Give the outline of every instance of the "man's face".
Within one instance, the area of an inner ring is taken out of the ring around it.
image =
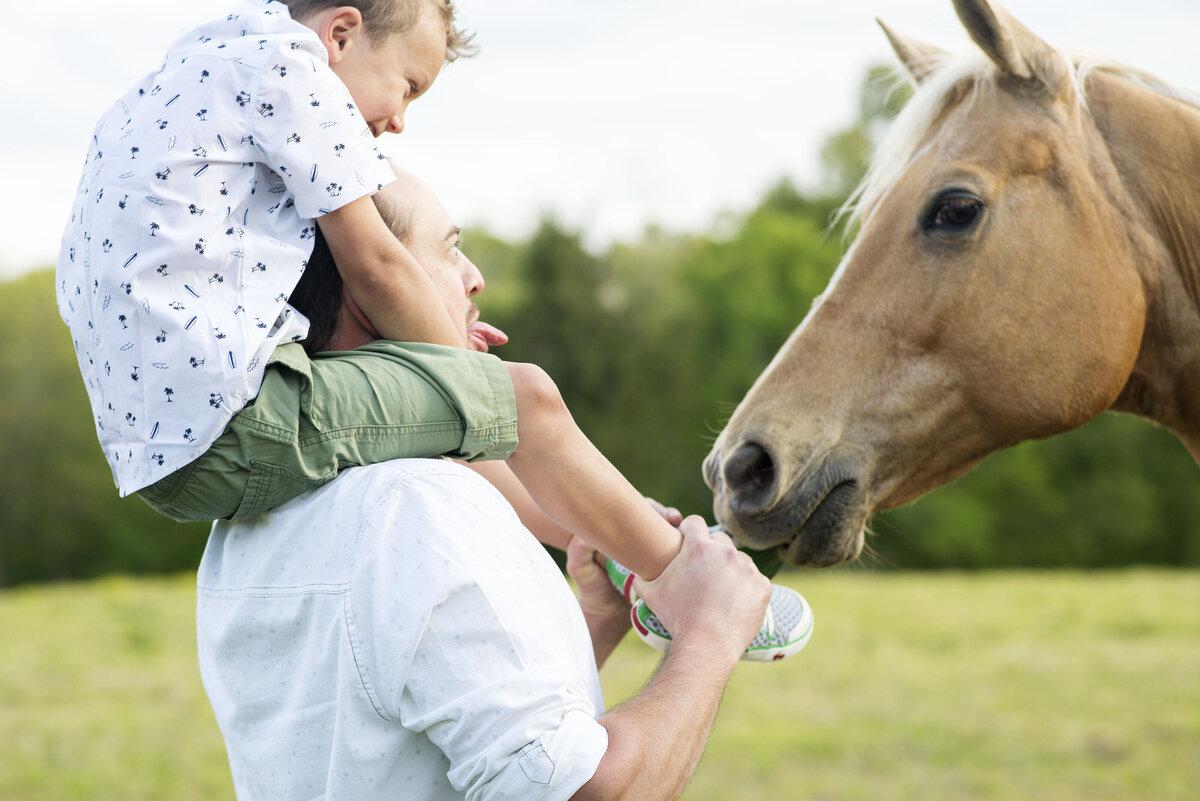
[[[456,328],[461,334],[464,347],[487,351],[487,344],[496,344],[488,339],[487,332],[474,325],[478,320],[479,310],[471,298],[484,288],[484,279],[476,267],[459,248],[460,230],[432,191],[424,182],[409,176],[394,182],[383,190],[397,207],[412,210],[412,231],[408,241],[404,243],[410,253],[429,275]]]

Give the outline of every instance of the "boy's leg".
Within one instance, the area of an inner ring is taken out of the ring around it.
[[[459,348],[381,341],[347,352],[324,353],[310,359],[299,344],[283,345],[273,354],[258,397],[235,417],[214,446],[193,464],[139,493],[152,507],[177,520],[238,519],[271,509],[329,480],[346,467],[408,457],[450,456],[466,460],[505,458],[516,446],[516,409],[508,373],[496,357]]]
[[[521,443],[506,462],[544,512],[609,558],[609,576],[631,601],[632,576],[624,580],[629,571],[649,580],[657,578],[682,547],[682,534],[655,511],[576,426],[552,381],[537,366],[507,363],[516,396]],[[762,628],[742,658],[768,662],[792,655],[804,647],[812,633],[812,615],[806,601],[792,589],[775,585]],[[633,608],[633,624],[640,637],[656,647],[665,648],[672,637],[640,600]]]
[[[506,461],[544,512],[565,528],[573,532],[600,551],[647,579],[656,578],[682,547],[682,535],[664,520],[576,426],[555,385],[540,368],[528,364],[506,363],[516,394],[520,444]]]

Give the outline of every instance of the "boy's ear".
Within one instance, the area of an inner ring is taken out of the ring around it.
[[[349,48],[356,44],[365,33],[361,11],[348,5],[329,9],[323,17],[318,18],[315,30],[328,52],[330,66],[341,60]]]

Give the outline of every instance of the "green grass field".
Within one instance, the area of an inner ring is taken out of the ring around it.
[[[746,799],[957,801],[971,799],[1126,801],[1168,801],[1200,798],[1200,572],[901,574],[836,571],[785,575],[814,605],[818,627],[806,652],[784,663],[738,666],[704,760],[685,797],[688,801]],[[223,746],[200,685],[194,646],[194,578],[187,576],[161,580],[112,579],[88,584],[29,588],[0,593],[0,798],[10,801],[137,799],[232,799]],[[612,659],[603,676],[610,704],[635,692],[655,666],[656,654],[631,637]]]

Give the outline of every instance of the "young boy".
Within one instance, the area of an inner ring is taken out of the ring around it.
[[[439,0],[379,0],[365,5],[371,16],[348,4],[248,0],[232,14],[181,35],[158,68],[132,89],[98,122],[57,266],[60,311],[72,331],[101,441],[122,496],[137,491],[158,510],[177,519],[210,519],[255,513],[271,500],[255,479],[243,510],[241,493],[233,497],[186,491],[200,458],[259,391],[276,346],[305,337],[308,322],[288,305],[287,298],[302,273],[319,224],[343,268],[347,287],[380,329],[392,337],[453,344],[453,332],[423,273],[387,230],[369,197],[394,177],[372,141],[384,131],[400,131],[406,106],[435,80],[443,61],[462,52],[466,42],[452,24],[453,6]],[[475,368],[502,385],[509,381],[502,371],[477,359]],[[513,444],[497,433],[494,455],[505,456]],[[474,375],[465,393],[479,395]]]
[[[386,131],[400,132],[406,106],[430,87],[444,62],[464,52],[466,41],[454,27],[452,0],[361,0],[340,5],[322,0],[248,0],[232,14],[182,35],[159,67],[124,96],[98,123],[58,263],[59,309],[72,331],[102,444],[122,496],[136,492],[159,511],[176,519],[233,519],[263,512],[335,476],[341,467],[407,456],[449,455],[469,460],[503,458],[545,512],[648,580],[658,576],[681,546],[681,535],[653,511],[575,426],[554,385],[540,369],[465,351],[427,276],[390,233],[369,197],[394,178],[371,140]],[[309,257],[318,225],[339,268],[347,295],[387,342],[356,386],[329,386],[316,381],[308,363],[278,346],[304,338],[308,322],[286,303]],[[409,397],[377,396],[371,370],[414,374]],[[281,405],[295,412],[289,424],[267,423],[249,410]]]

